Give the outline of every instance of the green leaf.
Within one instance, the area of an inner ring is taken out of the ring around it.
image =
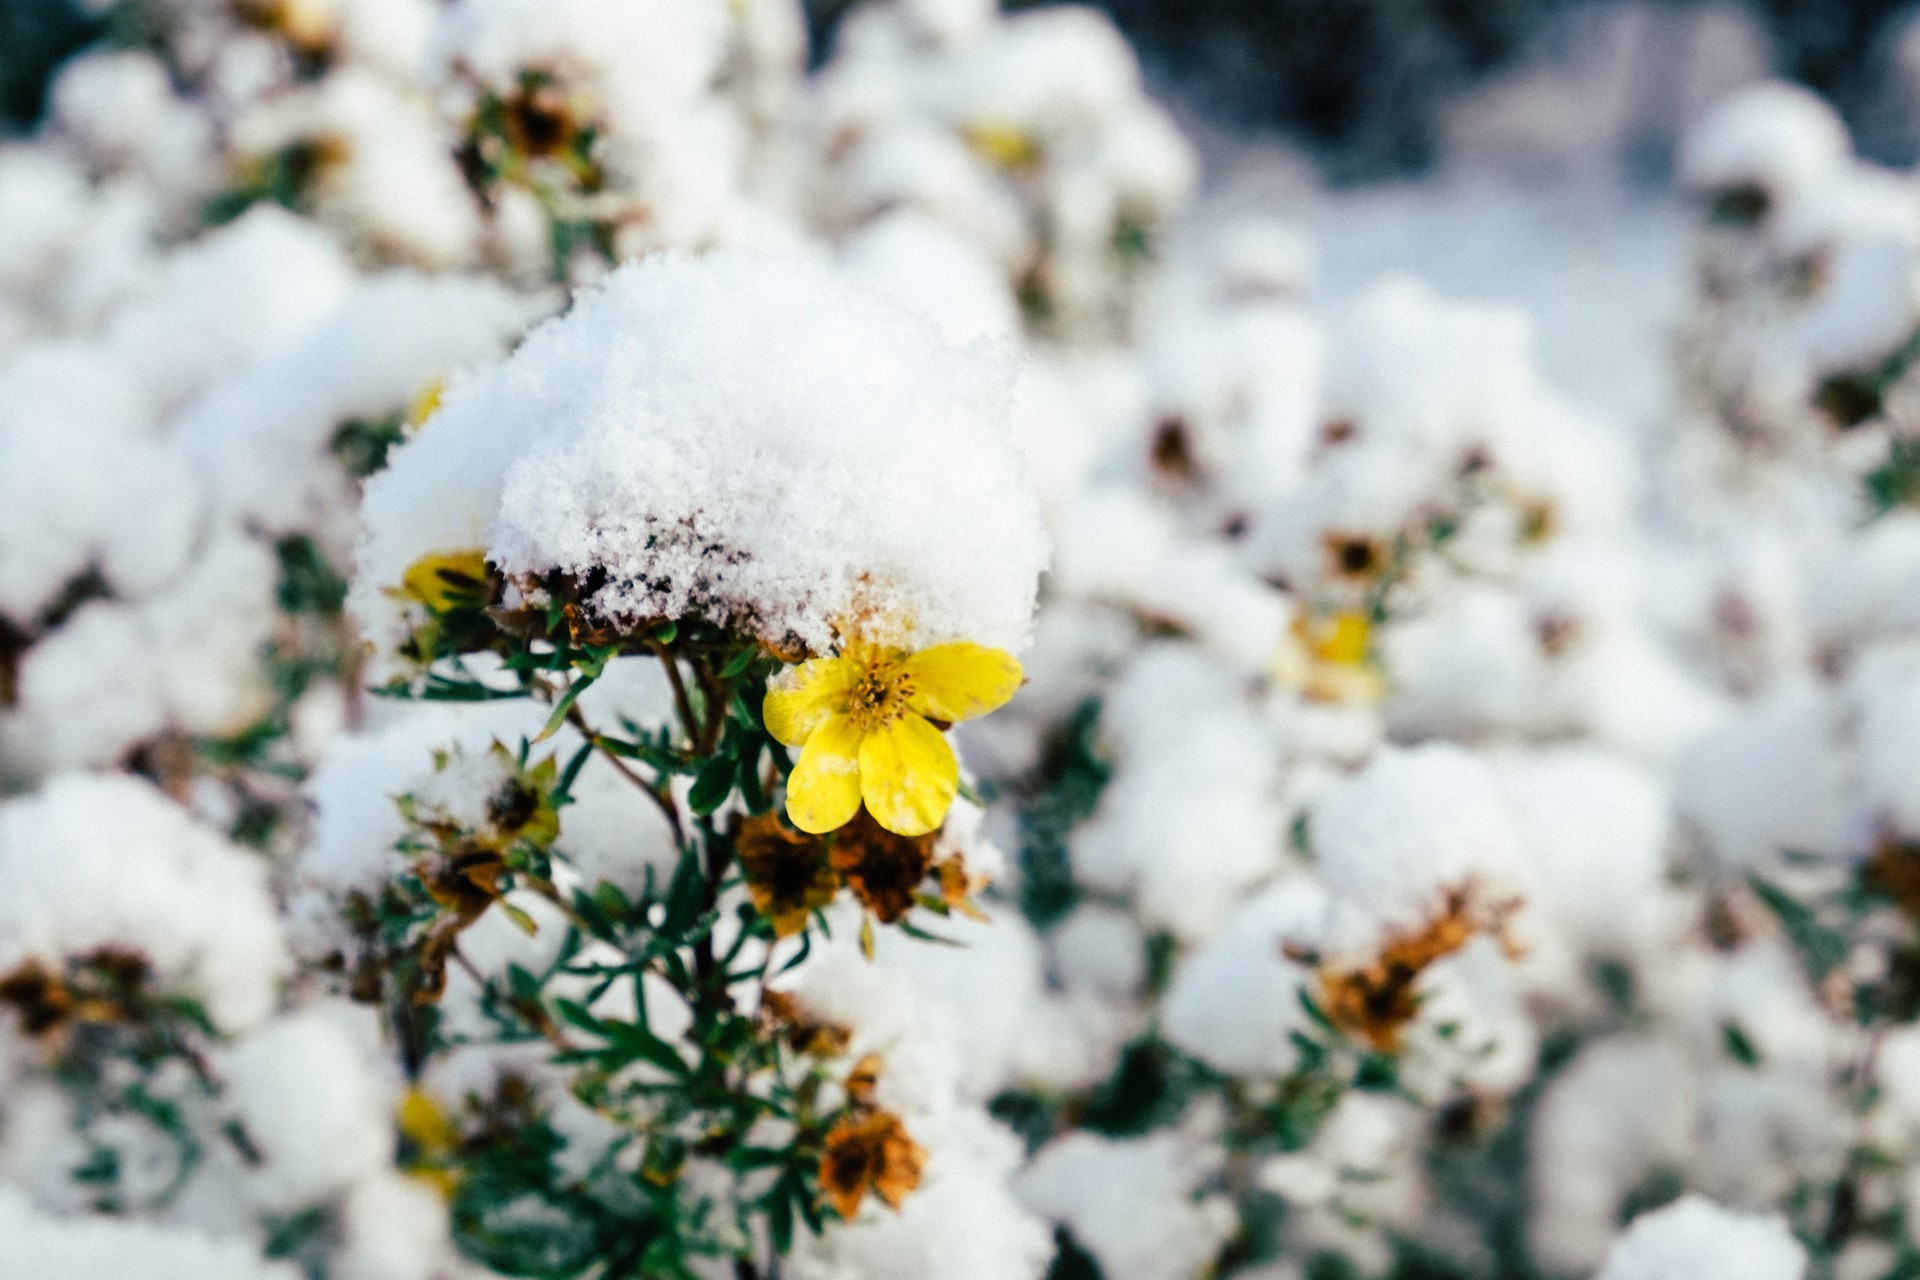
[[[596,681],[600,671],[595,670],[581,675],[574,680],[557,703],[538,736],[532,741],[542,742],[552,737],[565,722],[569,713],[582,693]]]
[[[790,1251],[793,1238],[793,1202],[796,1192],[789,1178],[781,1178],[768,1194],[766,1201],[771,1239],[777,1254],[784,1255]]]
[[[604,1027],[611,1042],[610,1053],[602,1056],[602,1065],[610,1071],[634,1061],[645,1061],[676,1077],[685,1077],[689,1070],[686,1062],[670,1044],[643,1028],[632,1024],[606,1023]]]
[[[710,814],[722,805],[732,792],[738,765],[732,757],[721,755],[712,758],[701,769],[688,795],[688,806],[697,814]]]
[[[782,1164],[788,1159],[787,1149],[747,1147],[734,1148],[728,1155],[728,1163],[736,1170],[743,1171]]]
[[[563,1020],[580,1029],[595,1035],[605,1035],[605,1025],[574,1000],[556,999],[553,1003],[555,1010]]]
[[[1757,1067],[1760,1063],[1760,1054],[1742,1028],[1736,1023],[1730,1020],[1723,1023],[1721,1028],[1723,1047],[1730,1058],[1747,1067]]]
[[[896,925],[900,932],[919,941],[964,949],[968,945],[958,940],[940,936],[919,928],[903,917]]]
[[[571,802],[571,788],[594,749],[594,744],[589,742],[582,745],[570,759],[557,785],[551,793],[551,800],[556,807],[562,804]]]
[[[761,750],[761,743],[755,741],[748,744],[738,760],[737,783],[750,813],[757,814],[765,812],[771,805],[759,775],[758,762]]]
[[[1813,910],[1757,874],[1749,875],[1749,881],[1756,894],[1781,923],[1794,947],[1799,951],[1813,981],[1819,983],[1845,960],[1849,947],[1847,939],[1840,931],[1819,923]]]

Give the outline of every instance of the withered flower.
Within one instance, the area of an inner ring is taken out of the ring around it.
[[[1557,659],[1564,656],[1578,644],[1582,637],[1583,628],[1579,619],[1573,615],[1554,610],[1539,614],[1534,620],[1534,630],[1537,641],[1543,653],[1550,659]]]
[[[1159,422],[1155,428],[1149,452],[1150,459],[1155,470],[1172,480],[1185,484],[1194,483],[1199,477],[1201,468],[1192,443],[1191,430],[1186,421],[1177,415],[1170,415]]]
[[[779,991],[767,990],[762,993],[759,1018],[763,1032],[781,1036],[794,1051],[819,1057],[832,1057],[845,1051],[853,1035],[849,1028],[820,1018],[797,998]]]
[[[1864,873],[1867,884],[1891,899],[1906,916],[1920,921],[1920,843],[1901,839],[1890,833],[1882,834],[1874,854],[1867,864]]]
[[[773,812],[746,819],[735,836],[735,845],[750,896],[758,912],[770,922],[777,937],[786,937],[804,930],[811,913],[832,903],[841,881],[828,859],[826,843],[819,837],[794,830]]]
[[[963,855],[956,854],[935,864],[933,871],[939,887],[940,898],[948,908],[984,923],[991,919],[971,899],[976,887],[973,877],[969,876]]]
[[[1561,523],[1556,506],[1547,498],[1531,498],[1520,502],[1520,541],[1525,544],[1536,545],[1545,541],[1557,532]]]
[[[884,1064],[882,1057],[875,1052],[863,1055],[846,1077],[844,1089],[850,1105],[862,1109],[874,1109],[879,1076]]]
[[[850,822],[833,834],[829,860],[861,902],[882,924],[897,921],[915,905],[917,892],[932,866],[936,832],[915,836],[900,836],[880,826],[863,807]]]
[[[499,851],[477,844],[467,844],[444,856],[430,856],[416,865],[415,874],[430,897],[447,912],[422,942],[418,958],[423,980],[415,1001],[425,1003],[436,999],[445,991],[445,968],[462,932],[481,917],[494,902],[501,900],[507,867]]]
[[[1319,443],[1324,447],[1332,447],[1347,443],[1355,438],[1359,432],[1359,424],[1354,418],[1347,416],[1340,416],[1328,420],[1321,425],[1318,434]]]
[[[146,958],[131,950],[108,946],[68,960],[64,974],[30,958],[0,978],[0,1004],[13,1009],[27,1034],[38,1036],[61,1033],[76,1023],[136,1023],[144,1014],[150,970]]]
[[[1386,566],[1389,558],[1388,549],[1382,540],[1369,535],[1332,532],[1323,537],[1323,550],[1330,569],[1335,577],[1352,581],[1365,581],[1376,577]]]
[[[1446,891],[1438,911],[1420,929],[1390,934],[1377,956],[1365,966],[1341,970],[1323,968],[1319,976],[1322,1008],[1336,1027],[1384,1053],[1398,1052],[1404,1028],[1417,1016],[1419,1005],[1418,980],[1430,965],[1464,947],[1478,932],[1495,936],[1512,952],[1503,932],[1506,920],[1519,905],[1516,899],[1485,905],[1471,883]]]
[[[489,842],[503,849],[524,838],[541,847],[550,846],[560,833],[560,820],[552,795],[558,776],[557,760],[550,755],[529,769],[515,768],[488,801],[487,816],[490,825]],[[493,748],[494,755],[512,764],[512,753],[496,742]]]
[[[509,142],[517,152],[531,159],[559,154],[571,144],[576,134],[576,127],[566,93],[548,78],[525,77],[520,89],[503,102],[503,125]]]
[[[818,1173],[824,1194],[843,1220],[853,1221],[868,1190],[874,1192],[891,1208],[898,1209],[905,1197],[918,1187],[927,1156],[926,1150],[913,1140],[898,1117],[884,1110],[855,1111],[838,1122],[827,1135]]]
[[[35,960],[29,959],[0,979],[0,1004],[13,1009],[26,1033],[38,1037],[57,1028],[71,1016],[75,1002],[73,994],[57,976]]]

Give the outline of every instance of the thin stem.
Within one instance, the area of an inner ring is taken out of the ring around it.
[[[697,745],[702,738],[683,679],[674,656],[668,647],[653,639],[648,639],[644,644],[656,656],[665,669],[672,691],[678,715],[689,742]]]
[[[672,830],[677,848],[684,848],[686,843],[676,804],[669,787],[662,783],[650,782],[633,769],[615,752],[608,746],[604,737],[590,727],[577,705],[569,709],[568,720],[603,756],[621,776],[648,795],[666,818]]]
[[[564,1035],[546,1012],[540,1005],[509,997],[509,1002],[515,1010],[528,1019],[545,1039],[563,1051],[570,1051],[575,1047]],[[488,990],[489,982],[456,943],[450,953],[453,959],[470,977],[482,991]]]
[[[725,689],[705,661],[697,656],[693,659],[694,671],[702,690],[706,714],[700,740],[699,754],[709,755],[717,748],[724,723],[727,707]]]

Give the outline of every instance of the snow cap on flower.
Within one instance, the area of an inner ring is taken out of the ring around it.
[[[224,1105],[260,1156],[247,1185],[255,1202],[274,1212],[288,1212],[337,1194],[358,1181],[377,1176],[393,1157],[391,1089],[379,1068],[379,1021],[369,1008],[340,1001],[324,1001],[273,1020],[219,1057],[225,1089]]]
[[[1618,1233],[1620,1208],[1626,1197],[1659,1171],[1685,1169],[1693,1143],[1699,1091],[1686,1055],[1676,1046],[1654,1037],[1614,1036],[1588,1046],[1550,1082],[1541,1097],[1530,1135],[1531,1201],[1534,1207],[1528,1235],[1533,1256],[1555,1273],[1589,1274],[1601,1264]]]
[[[215,478],[211,487],[217,508],[273,529],[305,528],[329,514],[326,503],[347,506],[351,500],[337,492],[346,481],[329,457],[341,428],[355,420],[373,422],[410,408],[430,396],[433,387],[470,364],[496,358],[527,323],[549,307],[544,297],[525,298],[484,277],[447,275],[432,277],[402,269],[361,281],[333,314],[299,342],[219,384],[186,409],[171,429],[175,439]]]
[[[276,565],[272,553],[255,540],[231,531],[202,550],[196,562],[164,591],[144,600],[95,599],[82,604],[59,627],[41,637],[18,663],[17,703],[0,722],[0,735],[13,762],[44,772],[79,766],[106,766],[121,760],[134,745],[170,730],[193,736],[220,737],[239,733],[268,710],[270,692],[256,663],[273,630]],[[111,683],[100,680],[103,670],[115,673]]]
[[[1681,152],[1681,175],[1687,187],[1700,192],[1752,186],[1775,198],[1812,187],[1851,159],[1852,149],[1846,128],[1834,108],[1816,94],[1800,86],[1769,81],[1742,89],[1717,106],[1686,137]]]
[[[1699,1196],[1688,1196],[1672,1205],[1639,1218],[1613,1250],[1597,1280],[1801,1280],[1807,1268],[1807,1255],[1780,1216],[1729,1211]]]
[[[267,101],[235,123],[232,142],[236,151],[253,165],[271,165],[274,157],[296,147],[315,157],[308,189],[301,192],[320,219],[342,231],[364,249],[438,270],[463,265],[476,257],[481,235],[480,213],[453,157],[451,145],[430,100],[370,71],[351,67]]]
[[[48,966],[105,949],[129,950],[143,957],[163,984],[202,1001],[217,1028],[240,1030],[260,1021],[273,1007],[279,979],[290,967],[266,879],[265,863],[202,826],[154,787],[127,776],[70,774],[53,779],[37,794],[0,806],[0,974],[32,961]]]
[[[1189,1280],[1203,1274],[1236,1227],[1236,1214],[1225,1196],[1196,1194],[1213,1170],[1209,1154],[1180,1132],[1164,1131],[1137,1138],[1112,1139],[1085,1132],[1073,1133],[1048,1145],[1015,1181],[1015,1193],[1033,1211],[1062,1224],[1099,1265],[1101,1274],[1113,1280]]]
[[[1434,743],[1410,749],[1385,748],[1359,773],[1321,794],[1310,813],[1310,836],[1322,877],[1332,897],[1327,945],[1335,951],[1363,951],[1396,934],[1426,926],[1450,895],[1466,894],[1481,911],[1523,906],[1532,885],[1511,816],[1485,763],[1455,744]]]
[[[1070,848],[1076,875],[1085,883],[1113,893],[1134,893],[1144,918],[1186,939],[1206,939],[1229,917],[1251,889],[1281,870],[1285,816],[1276,796],[1277,744],[1271,727],[1246,698],[1244,678],[1188,646],[1164,642],[1141,650],[1117,681],[1102,714],[1102,735],[1113,745],[1117,766],[1092,818],[1072,834]]]
[[[1288,955],[1289,944],[1312,945],[1326,913],[1326,895],[1314,878],[1297,877],[1280,882],[1246,902],[1208,944],[1185,957],[1176,969],[1162,1011],[1165,1034],[1172,1044],[1220,1071],[1251,1077],[1284,1077],[1297,1066],[1302,1052],[1296,1036],[1309,1029],[1300,992],[1310,983],[1310,970]]]
[[[1036,506],[1007,437],[1008,371],[985,352],[946,348],[932,328],[807,260],[721,253],[698,259],[664,256],[621,269],[564,316],[534,331],[511,359],[452,388],[443,407],[368,487],[356,609],[387,640],[397,617],[383,593],[422,555],[480,547],[511,582],[558,574],[579,583],[582,608],[615,626],[699,615],[787,647],[830,653],[850,630],[917,649],[959,639],[1010,650],[1024,646],[1046,545]]]

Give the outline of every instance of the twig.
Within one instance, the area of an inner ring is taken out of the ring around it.
[[[608,746],[603,736],[591,728],[577,706],[569,709],[568,720],[604,757],[620,775],[649,796],[667,820],[672,830],[677,848],[685,848],[685,836],[670,789],[664,783],[656,784],[645,779]]]
[[[675,658],[670,649],[655,639],[649,638],[643,643],[664,666],[673,694],[677,712],[690,743],[698,743],[701,737],[686,688]]]

